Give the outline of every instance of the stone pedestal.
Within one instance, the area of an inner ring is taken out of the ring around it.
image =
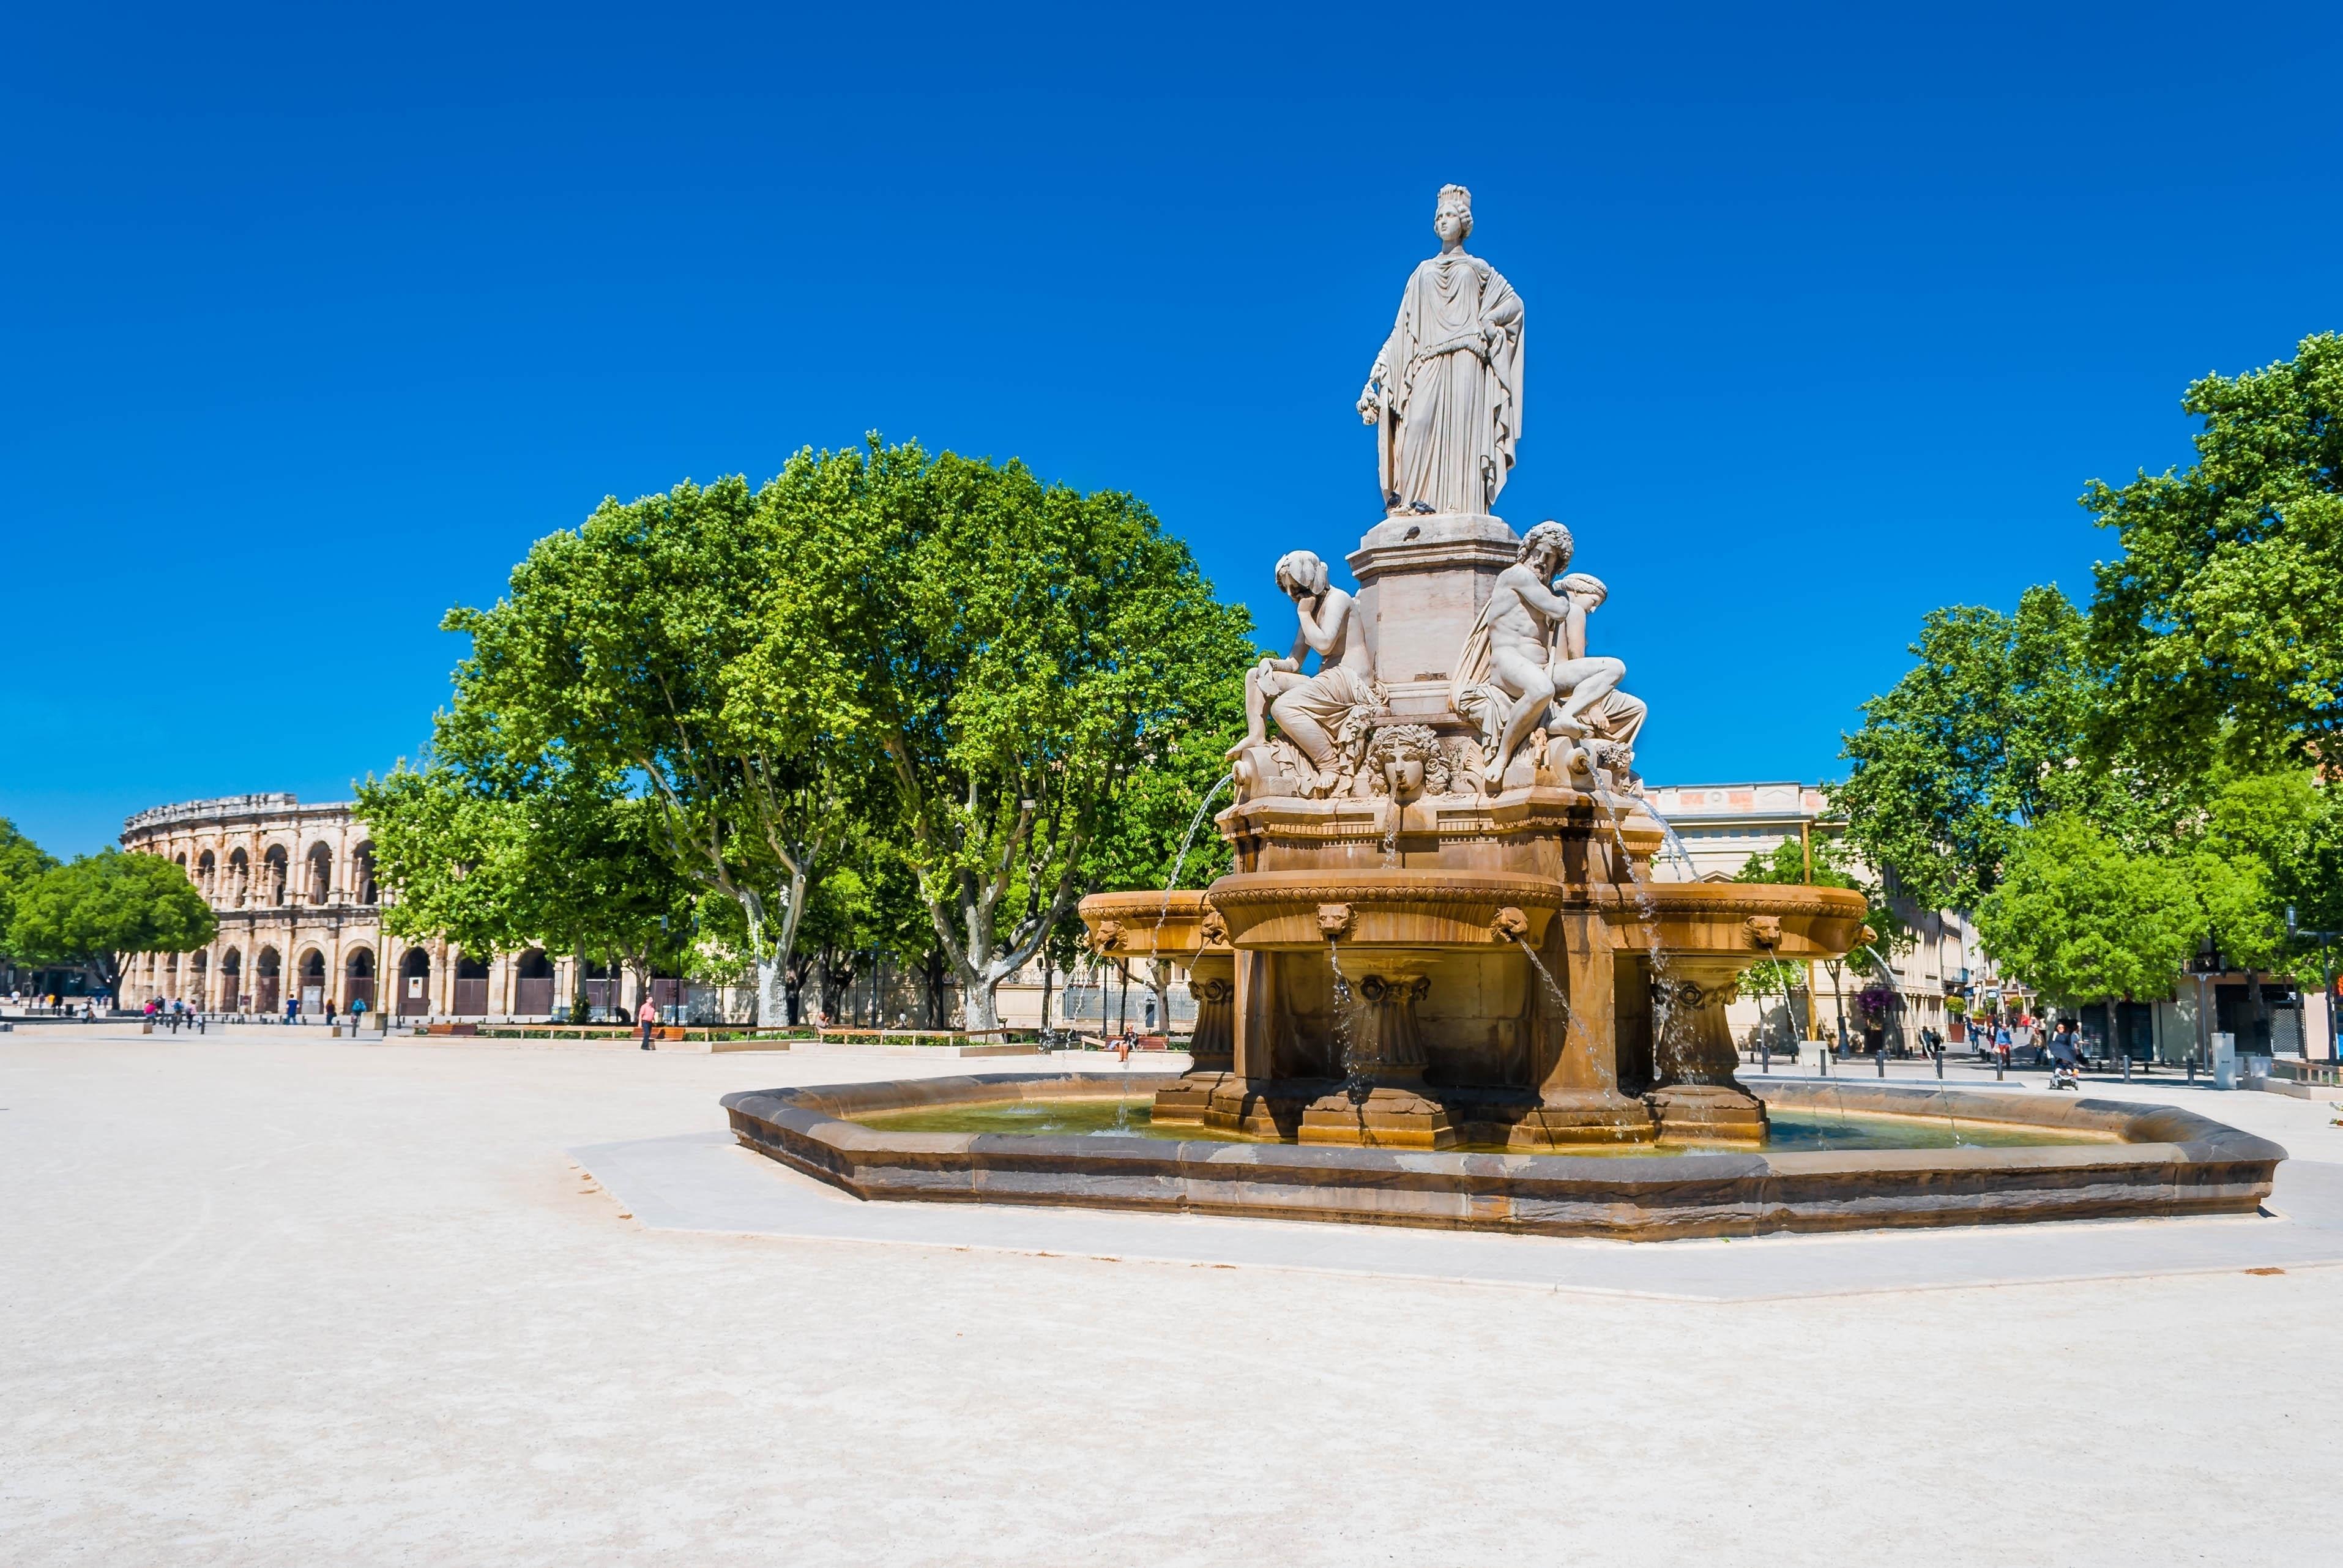
[[[1201,950],[1189,960],[1189,984],[1198,1008],[1191,1050],[1191,1071],[1155,1091],[1151,1119],[1157,1125],[1205,1126],[1212,1098],[1232,1076],[1234,1066],[1235,955],[1226,948]]]
[[[1615,1009],[1615,957],[1613,932],[1598,911],[1584,909],[1564,911],[1550,926],[1545,953],[1534,962],[1541,1030],[1548,1039],[1536,1114],[1516,1126],[1509,1141],[1515,1147],[1645,1141],[1656,1135],[1654,1120],[1645,1104],[1619,1092],[1614,1020]]]
[[[1433,1150],[1449,1148],[1461,1141],[1446,1106],[1423,1090],[1428,1057],[1415,1015],[1415,1006],[1430,990],[1430,959],[1376,953],[1367,960],[1373,968],[1347,977],[1349,999],[1337,1030],[1338,1048],[1347,1076],[1338,1087],[1313,1099],[1303,1111],[1297,1139],[1303,1143],[1371,1146]]]
[[[1234,952],[1224,950],[1199,951],[1189,963],[1189,985],[1197,1010],[1191,1049],[1192,1071],[1200,1074],[1227,1072],[1234,1068]]]
[[[1767,1132],[1764,1104],[1737,1083],[1737,1060],[1725,1009],[1734,997],[1743,958],[1686,955],[1673,958],[1652,982],[1658,1084],[1644,1098],[1665,1140],[1762,1144]]]
[[[1515,563],[1520,542],[1512,527],[1494,516],[1473,514],[1414,514],[1389,518],[1367,531],[1359,548],[1345,558],[1360,586],[1358,597],[1378,676],[1385,686],[1394,715],[1412,719],[1453,719],[1446,700],[1453,663],[1500,572]]]
[[[1400,1087],[1355,1083],[1338,1087],[1309,1102],[1301,1118],[1297,1141],[1304,1144],[1380,1147],[1417,1150],[1443,1150],[1462,1141],[1447,1105],[1423,1093]]]
[[[1328,1089],[1322,1080],[1256,1079],[1232,1072],[1219,1077],[1209,1092],[1201,1124],[1218,1131],[1241,1133],[1269,1140],[1295,1141],[1306,1106]]]
[[[1151,1111],[1151,1123],[1160,1126],[1205,1126],[1212,1096],[1232,1076],[1224,1070],[1192,1071],[1155,1091]]]

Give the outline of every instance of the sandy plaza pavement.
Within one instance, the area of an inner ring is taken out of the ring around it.
[[[2177,1085],[2090,1085],[2090,1093],[2171,1096],[2290,1148],[2273,1207],[2300,1216],[2075,1228],[2096,1278],[2039,1279],[2043,1237],[1964,1232],[1919,1244],[1984,1280],[2005,1251],[2028,1282],[1865,1288],[1865,1236],[1629,1245],[1484,1238],[1535,1267],[1568,1251],[1591,1285],[1462,1281],[1438,1234],[1383,1231],[1348,1253],[1248,1223],[1128,1215],[1074,1251],[1036,1243],[1023,1216],[921,1206],[917,1233],[867,1231],[853,1201],[723,1142],[719,1094],[769,1085],[1041,1066],[459,1042],[365,1044],[272,1027],[173,1037],[99,1027],[0,1033],[0,1563],[2321,1563],[2338,1550],[2327,1489],[2343,1444],[2333,1333],[2343,1299],[2326,1205],[2343,1187],[2343,1136],[2322,1104]],[[659,1144],[693,1150],[730,1190],[839,1219],[835,1235],[748,1234],[638,1212],[624,1161],[597,1171],[579,1151]],[[1662,1287],[1691,1258],[1748,1260],[1763,1299],[1703,1300]],[[2232,1266],[2269,1237],[2278,1272]],[[2107,1271],[2137,1232],[2144,1272]]]

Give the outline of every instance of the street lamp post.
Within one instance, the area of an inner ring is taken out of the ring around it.
[[[2284,912],[2290,946],[2294,940],[2308,940],[2318,943],[2321,953],[2323,982],[2330,1057],[2341,1055],[2337,1049],[2335,981],[2332,945],[2342,932],[2307,930],[2298,927],[2296,908],[2290,904]],[[2307,1033],[2301,1027],[2305,1015],[2298,985],[2298,1034],[2305,1060],[2308,1057]]]

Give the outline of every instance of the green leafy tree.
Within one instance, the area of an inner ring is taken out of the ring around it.
[[[0,951],[7,951],[16,890],[58,864],[6,819],[0,819]]]
[[[787,595],[794,605],[840,607],[842,666],[852,672],[850,720],[838,723],[879,759],[931,928],[965,994],[970,1028],[996,1023],[996,986],[1027,962],[1079,898],[1091,849],[1115,832],[1133,780],[1151,764],[1219,732],[1231,680],[1253,653],[1245,612],[1217,603],[1189,552],[1131,496],[1043,485],[1028,469],[873,441],[866,450],[794,459],[821,477],[820,505],[804,508]]]
[[[1847,780],[1829,790],[1833,808],[1848,819],[1848,837],[1869,861],[1892,871],[1911,898],[1927,907],[1970,909],[1991,888],[2022,831],[2058,812],[2077,813],[2104,824],[2125,823],[2142,813],[2130,780],[2088,750],[2085,739],[2095,709],[2105,700],[2107,680],[2087,658],[2086,619],[2055,587],[2027,588],[2013,616],[1974,606],[1932,611],[1911,651],[1921,661],[1889,691],[1863,704],[1864,725],[1844,739],[1844,754],[1854,764]]]
[[[125,854],[110,849],[41,872],[15,887],[7,941],[15,955],[33,962],[82,962],[96,971],[102,989],[119,999],[123,962],[131,954],[145,952],[188,952],[210,943],[217,928],[213,911],[182,869],[156,855]]]
[[[2080,816],[2057,814],[2023,834],[2012,847],[2000,882],[1977,909],[1979,934],[2007,972],[2053,998],[2077,1002],[2165,996],[2208,930],[2208,923],[2238,895],[2219,861],[2134,853]]]
[[[860,753],[833,724],[850,714],[859,672],[843,656],[831,625],[842,607],[798,594],[809,574],[793,567],[795,519],[829,505],[821,474],[802,458],[759,493],[736,477],[625,504],[608,499],[579,528],[541,539],[513,572],[508,597],[489,608],[452,610],[444,624],[472,638],[472,655],[458,668],[454,705],[437,727],[437,750],[473,769],[527,770],[555,756],[585,779],[627,779],[647,801],[666,857],[680,874],[738,908],[740,948],[755,974],[759,1023],[780,1022],[796,932],[822,866],[845,831],[853,789],[844,772]]]
[[[2184,779],[2204,775],[2216,757],[2258,773],[2321,759],[2334,762],[2343,714],[2343,337],[2329,332],[2302,339],[2295,357],[2233,377],[2208,376],[2187,387],[2182,408],[2203,421],[2190,467],[2138,477],[2120,488],[2094,481],[2080,503],[2119,536],[2122,556],[2099,567],[2089,625],[2094,653],[2117,677],[2096,729],[2105,751],[2138,734],[2157,738],[2151,759]]]
[[[2267,774],[2250,774],[2223,779],[2203,811],[2203,847],[2227,860],[2249,864],[2268,898],[2260,920],[2273,933],[2283,928],[2285,909],[2295,908],[2301,926],[2315,929],[2343,930],[2343,789],[2321,783],[2311,770],[2297,768]]]
[[[375,838],[377,876],[395,896],[383,913],[387,929],[405,937],[439,936],[476,953],[537,944],[573,955],[581,978],[588,959],[626,963],[647,983],[656,963],[677,956],[677,935],[689,929],[692,890],[676,872],[659,836],[654,804],[556,767],[498,781],[495,769],[470,773],[437,759],[421,770],[402,765],[379,780],[370,777],[357,787],[358,810]],[[573,1011],[583,1013],[583,986],[573,999]]]
[[[2270,1006],[2261,979],[2264,972],[2288,973],[2299,984],[2315,989],[2323,983],[2323,967],[2317,952],[2297,946],[2287,934],[2286,911],[2291,908],[2307,929],[2335,930],[2343,913],[2343,793],[2321,784],[2308,769],[2298,769],[2222,778],[2200,815],[2189,858],[2197,871],[2210,933],[2227,961],[2247,970],[2249,1000],[2257,1020],[2268,1022]]]

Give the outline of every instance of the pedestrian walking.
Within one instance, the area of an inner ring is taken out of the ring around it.
[[[641,1032],[640,1049],[644,1050],[655,1050],[652,1039],[654,1027],[658,1017],[658,1010],[651,998],[646,993],[639,1005],[637,1015]]]

